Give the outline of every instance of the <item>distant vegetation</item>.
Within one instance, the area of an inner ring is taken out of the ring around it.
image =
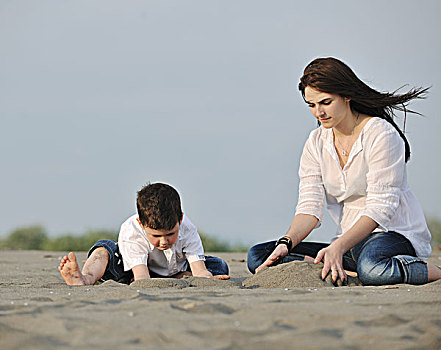
[[[225,241],[222,241],[218,239],[200,232],[199,232],[203,245],[205,251],[208,252],[245,252],[249,249],[245,246],[240,244],[232,244]]]
[[[68,234],[53,238],[49,238],[44,228],[40,225],[33,225],[19,228],[13,231],[4,239],[0,240],[0,248],[6,249],[23,250],[37,250],[60,251],[88,251],[93,244],[100,239],[110,239],[117,240],[118,234],[116,231],[102,230],[88,231],[81,235],[74,235]],[[246,247],[239,245],[233,245],[229,243],[204,234],[200,234],[206,252],[220,252],[247,251]]]
[[[117,240],[118,232],[107,230],[90,230],[81,235],[75,235],[67,234],[53,238],[49,238],[43,226],[39,225],[32,225],[13,230],[6,238],[0,240],[0,249],[29,250],[68,251],[88,251],[93,244],[100,239],[110,239]],[[231,243],[211,236],[204,233],[200,233],[204,248],[206,252],[243,252],[247,251],[247,247],[243,245]],[[441,220],[433,217],[428,217],[427,222],[432,235],[432,245],[441,245]]]

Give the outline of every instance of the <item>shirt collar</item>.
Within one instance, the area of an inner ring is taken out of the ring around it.
[[[349,158],[345,166],[346,167],[351,163],[353,159],[357,154],[363,150],[362,139],[364,134],[370,127],[373,122],[376,118],[372,118],[367,121],[353,145],[350,153]],[[334,137],[332,129],[326,129],[321,126],[323,128],[324,132],[323,136],[324,140],[324,145],[327,150],[333,159],[339,163],[338,155],[335,149],[334,141]]]

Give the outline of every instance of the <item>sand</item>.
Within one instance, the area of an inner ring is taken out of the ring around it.
[[[343,283],[338,279],[334,284],[329,273],[325,280],[321,280],[322,264],[315,264],[309,261],[295,261],[293,262],[279,265],[274,267],[266,268],[255,275],[249,277],[241,283],[244,287],[253,288],[308,288],[314,287],[316,288],[342,286],[342,285],[353,286],[361,285],[360,281],[356,278],[348,276],[348,280]]]
[[[318,268],[308,263],[293,263],[270,268],[253,276],[246,270],[245,253],[214,254],[225,259],[230,265],[232,280],[218,281],[189,277],[180,280],[162,279],[136,282],[129,286],[110,281],[100,285],[72,287],[65,285],[57,269],[62,253],[34,251],[0,251],[0,349],[223,349],[437,349],[441,349],[441,282],[418,286],[403,285],[374,287],[355,286],[356,280],[350,286],[334,287],[330,281],[320,281]],[[441,264],[441,252],[435,252],[430,261]],[[85,253],[79,253],[79,260],[85,259]]]

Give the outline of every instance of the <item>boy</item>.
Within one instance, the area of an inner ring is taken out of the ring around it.
[[[90,285],[95,283],[99,280],[103,281],[111,279],[123,283],[154,277],[169,277],[180,278],[184,275],[220,279],[229,279],[227,265],[222,259],[204,255],[202,243],[196,228],[182,212],[179,194],[173,187],[160,183],[144,186],[137,194],[137,209],[138,215],[133,215],[122,224],[118,238],[118,243],[111,240],[99,240],[90,250],[82,271],[80,271],[76,256],[71,252],[61,260],[59,269],[63,278],[68,285]]]

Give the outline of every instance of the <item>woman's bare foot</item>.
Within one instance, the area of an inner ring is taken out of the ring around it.
[[[68,255],[63,257],[58,268],[63,278],[68,285],[85,285],[85,279],[83,275],[80,270],[75,254],[71,251]]]

